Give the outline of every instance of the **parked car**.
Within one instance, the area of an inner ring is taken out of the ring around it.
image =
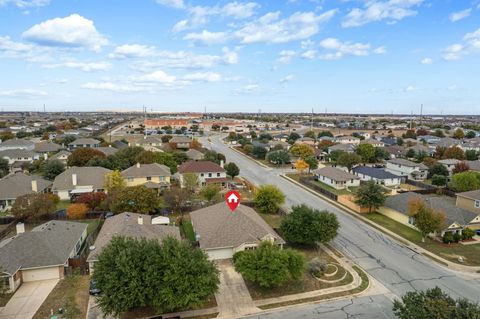
[[[97,286],[96,281],[92,279],[93,280],[90,280],[89,294],[94,296],[98,296],[101,292],[101,291]]]
[[[475,231],[476,235],[480,236],[480,229],[479,229]]]

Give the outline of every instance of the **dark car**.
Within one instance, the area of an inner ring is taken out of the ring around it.
[[[476,233],[476,235],[480,236],[480,229],[479,229],[475,231]]]
[[[89,294],[94,296],[98,296],[101,292],[102,291],[98,288],[95,280],[90,280]]]

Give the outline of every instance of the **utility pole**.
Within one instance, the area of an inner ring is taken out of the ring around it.
[[[146,135],[147,136],[146,134],[147,132],[146,125],[146,118],[147,120],[146,108],[147,107],[143,106],[144,118],[144,139],[146,139]]]
[[[314,110],[312,107],[311,116],[310,131],[313,131],[313,114]]]
[[[420,113],[420,127],[422,126],[423,112],[423,104],[421,104]]]

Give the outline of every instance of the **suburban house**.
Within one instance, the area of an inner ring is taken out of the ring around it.
[[[0,212],[10,208],[13,204],[17,197],[33,193],[45,193],[50,191],[52,184],[52,182],[44,179],[38,176],[32,175],[27,175],[21,172],[16,173],[0,179]]]
[[[161,139],[157,137],[153,136],[144,136],[144,137],[129,144],[134,144],[130,146],[139,146],[143,148],[148,151],[153,151],[155,152],[162,151],[161,149],[163,144]]]
[[[100,151],[102,153],[106,156],[114,155],[114,154],[119,150],[113,147],[109,146],[107,147],[97,147],[96,150]]]
[[[192,141],[192,139],[188,137],[182,136],[175,136],[169,141],[170,145],[172,145],[177,149],[190,149]]]
[[[85,148],[96,148],[100,146],[100,141],[97,140],[92,138],[80,138],[68,144],[68,148],[71,150],[82,147]]]
[[[360,144],[369,144],[373,146],[374,147],[383,147],[386,145],[383,142],[375,139],[365,139],[360,141]]]
[[[8,150],[13,149],[21,149],[30,151],[34,151],[35,143],[29,140],[21,139],[10,139],[0,143],[0,151]]]
[[[244,205],[239,205],[233,214],[225,202],[222,202],[217,204],[194,211],[189,214],[191,218],[194,231],[199,244],[200,248],[206,252],[211,260],[228,259],[233,257],[234,253],[249,249],[254,249],[262,241],[266,240],[283,247],[284,241],[252,208]]]
[[[421,199],[429,206],[436,210],[444,213],[446,218],[445,224],[445,228],[438,234],[442,236],[447,231],[461,233],[463,229],[467,227],[472,228],[478,228],[480,220],[479,214],[464,209],[455,205],[455,200],[446,196],[430,195],[419,194],[412,192],[406,192],[395,195],[387,196],[384,206],[379,209],[379,213],[380,213],[403,224],[413,227],[414,218],[409,216],[409,204],[412,200]]]
[[[126,181],[126,186],[134,186],[143,185],[148,188],[157,190],[157,191],[169,188],[170,186],[170,179],[171,175],[169,167],[157,163],[147,164],[143,164],[137,163],[137,164],[128,168],[121,172],[122,175]]]
[[[314,147],[316,143],[315,139],[308,137],[301,137],[295,141],[295,144],[304,144],[309,146]]]
[[[402,178],[398,176],[384,170],[385,169],[366,166],[358,166],[352,169],[353,174],[359,177],[363,181],[369,181],[371,180],[378,184],[383,185],[389,187],[396,187],[400,186]]]
[[[360,144],[360,139],[356,137],[352,136],[342,136],[338,137],[335,137],[335,143],[346,144],[352,144],[356,145]]]
[[[226,176],[226,172],[223,166],[210,161],[188,161],[179,166],[178,171],[180,175],[179,180],[183,188],[184,185],[184,174],[188,173],[192,173],[197,175],[199,183],[199,186],[204,186],[212,183],[222,185],[220,186],[225,187],[228,180]]]
[[[51,153],[58,152],[62,147],[61,145],[54,143],[50,141],[41,141],[43,142],[36,143],[34,149],[35,152],[43,155]]]
[[[70,167],[56,177],[53,183],[52,192],[57,195],[58,195],[61,200],[69,200],[73,197],[78,196],[84,193],[99,192],[104,192],[104,187],[105,175],[111,172],[111,170],[101,167]]]
[[[148,119],[144,121],[145,127],[147,129],[163,129],[163,127],[170,127],[173,129],[180,129],[183,127],[187,127],[189,123],[189,121],[184,119]]]
[[[90,252],[87,261],[89,264],[90,272],[94,270],[94,265],[103,249],[111,240],[115,236],[119,236],[130,237],[139,239],[143,238],[148,239],[155,239],[162,241],[169,236],[179,240],[181,240],[179,228],[175,226],[170,226],[155,222],[155,218],[149,215],[138,214],[134,213],[125,212],[106,219],[97,237],[93,247],[90,248]]]
[[[325,167],[318,169],[314,171],[315,178],[319,181],[328,185],[336,189],[344,189],[348,187],[354,187],[360,185],[360,177],[349,173],[343,170],[334,167],[326,166]]]
[[[0,242],[0,268],[3,273],[0,274],[8,285],[8,289],[13,292],[24,282],[29,282],[53,279],[63,279],[65,269],[68,265],[69,258],[76,256],[80,251],[81,247],[87,236],[87,223],[82,223],[56,220],[47,222],[34,228],[29,232],[25,232],[25,227],[23,223],[17,224],[17,235]]]
[[[452,176],[453,172],[453,168],[454,169],[456,164],[462,161],[455,159],[441,159],[443,160],[438,160],[438,162],[446,167],[449,173],[449,176]]]
[[[387,161],[386,166],[386,171],[394,174],[400,176],[415,180],[426,180],[428,173],[428,167],[422,163],[417,163],[404,159],[399,158],[395,158]]]
[[[480,160],[475,160],[471,161],[465,161],[465,162],[469,167],[470,171],[473,171],[480,172]]]
[[[194,160],[203,160],[204,158],[204,154],[201,152],[195,149],[189,149],[189,150],[185,152],[185,153],[189,159]]]
[[[391,146],[386,146],[385,149],[390,155],[390,158],[395,159],[393,158],[405,157],[407,152],[407,150],[405,147],[396,145],[389,145]]]
[[[0,158],[3,158],[8,160],[9,165],[13,165],[15,163],[31,163],[35,160],[38,160],[40,156],[36,153],[32,151],[23,149],[7,149],[9,150],[0,151]]]
[[[66,150],[62,150],[60,151],[49,158],[49,160],[58,160],[64,164],[65,165],[67,164],[68,158],[71,154],[72,153]]]
[[[464,192],[456,194],[456,206],[480,215],[480,190],[474,190],[472,191]],[[480,217],[475,221],[479,224],[475,226],[477,227],[471,227],[476,229],[480,229]]]
[[[356,148],[356,145],[354,144],[335,144],[337,145],[333,145],[328,148],[328,153],[330,154],[335,151],[340,151],[350,153],[354,153]]]

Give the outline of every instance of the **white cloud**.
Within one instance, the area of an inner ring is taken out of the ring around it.
[[[5,6],[10,4],[22,9],[25,9],[35,7],[40,7],[48,5],[50,2],[50,0],[0,0],[0,7]]]
[[[443,58],[448,61],[459,60],[462,56],[466,54],[465,46],[461,44],[454,44],[447,47],[444,51]]]
[[[173,32],[176,33],[180,32],[188,28],[189,26],[189,21],[185,19],[184,20],[180,20],[180,21],[176,23],[172,29]]]
[[[469,15],[470,17],[471,9],[470,7],[469,9],[467,9],[450,14],[449,18],[451,22],[456,22],[468,17]]]
[[[27,40],[43,46],[60,47],[86,48],[97,52],[101,50],[101,47],[107,44],[108,40],[96,30],[93,21],[87,19],[77,14],[73,14],[64,18],[57,18],[45,21],[32,27],[23,33],[23,38]]]
[[[10,39],[11,38],[7,36],[5,37],[0,37],[0,52],[10,57],[16,57],[20,55],[28,54],[29,53],[33,50],[34,46],[29,44],[19,43],[21,42],[15,42]]]
[[[133,77],[132,78],[133,81],[138,82],[150,82],[157,83],[165,85],[170,86],[174,84],[176,80],[176,77],[172,75],[169,75],[163,71],[159,70],[152,72],[144,75]]]
[[[249,94],[258,93],[261,89],[259,85],[257,84],[250,84],[246,85],[241,88],[234,91],[234,94],[238,95],[245,94]]]
[[[458,89],[458,86],[455,84],[451,84],[453,85],[450,85],[446,88],[450,91],[454,91]]]
[[[110,91],[118,93],[125,93],[140,92],[145,90],[145,89],[141,87],[137,87],[130,85],[116,83],[110,82],[89,82],[82,85],[81,84],[81,88],[86,89],[95,90]]]
[[[407,86],[404,90],[406,92],[412,92],[418,90],[418,88],[414,87],[416,86],[411,85]]]
[[[433,62],[433,59],[429,58],[426,58],[422,59],[420,63],[423,64],[428,65],[433,64],[434,60]]]
[[[387,52],[386,48],[384,46],[380,46],[380,47],[374,49],[373,52],[376,54],[386,54]]]
[[[251,17],[254,13],[257,8],[261,6],[254,2],[243,3],[239,3],[235,1],[225,5],[221,10],[221,14],[232,17],[238,19],[243,19]]]
[[[48,96],[48,93],[44,91],[33,89],[19,89],[15,90],[10,90],[0,91],[0,96],[4,97],[19,98],[35,98],[44,97]]]
[[[304,50],[313,48],[315,46],[315,42],[309,39],[301,41],[301,49],[305,49]]]
[[[332,51],[324,54],[320,56],[321,59],[326,60],[336,60],[348,55],[357,56],[365,56],[369,55],[370,44],[343,42],[335,38],[326,38],[320,42],[320,47],[328,51]]]
[[[194,43],[198,43],[207,45],[214,44],[223,43],[228,40],[229,36],[224,32],[212,32],[205,30],[201,31],[203,32],[197,33],[189,33],[182,38],[185,40],[190,41]]]
[[[391,24],[410,16],[414,16],[418,13],[413,9],[423,3],[424,0],[398,0],[378,1],[374,0],[372,1],[365,1],[363,8],[353,8],[344,18],[342,22],[342,27],[357,27],[369,23],[384,20],[388,20]]]
[[[183,9],[185,6],[183,0],[157,0],[156,2],[160,4],[165,6],[174,8],[179,9]]]
[[[141,58],[153,56],[155,55],[155,47],[137,44],[127,44],[116,47],[113,53],[109,54],[109,58]]]
[[[245,26],[235,32],[235,36],[243,43],[247,44],[260,42],[273,43],[284,43],[292,41],[306,39],[318,33],[320,29],[320,25],[329,21],[335,14],[338,10],[334,9],[318,15],[313,12],[297,12],[284,19],[280,19],[280,12],[270,12],[255,20],[246,24]]]
[[[277,62],[282,63],[289,63],[292,59],[292,58],[296,56],[296,52],[292,50],[282,50],[279,54],[280,57],[277,60]]]
[[[302,53],[301,54],[300,56],[305,59],[311,60],[315,59],[317,54],[317,50],[311,50],[313,49],[309,50],[308,50]]]
[[[53,68],[68,68],[77,69],[85,72],[104,71],[108,70],[111,66],[109,63],[105,62],[82,62],[69,61],[65,62],[52,64],[44,64],[43,67],[52,69]]]
[[[280,79],[279,82],[284,84],[288,82],[290,82],[295,79],[295,76],[291,74],[289,75],[288,75]]]
[[[210,82],[217,82],[219,81],[223,78],[220,74],[212,72],[196,72],[198,73],[193,73],[185,75],[183,78],[184,80],[189,81]]]

